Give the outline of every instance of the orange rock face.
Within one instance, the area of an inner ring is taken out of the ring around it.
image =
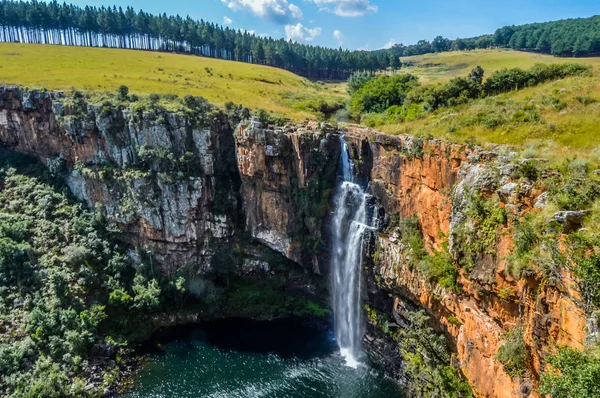
[[[336,172],[340,146],[337,131],[314,123],[285,129],[264,129],[255,121],[233,132],[223,118],[212,118],[209,126],[191,127],[186,119],[173,114],[163,114],[161,123],[151,111],[135,118],[123,109],[106,114],[98,107],[89,106],[84,115],[62,106],[53,93],[30,93],[28,98],[20,90],[1,88],[0,93],[0,146],[35,155],[45,162],[60,159],[66,163],[65,179],[76,196],[90,205],[103,204],[110,220],[120,225],[130,246],[150,250],[166,272],[191,263],[200,269],[210,267],[213,255],[220,244],[231,244],[239,233],[248,232],[254,239],[321,273],[326,265],[326,223],[329,215],[328,202],[336,185]],[[586,315],[579,305],[580,295],[571,284],[553,287],[534,276],[517,282],[507,274],[505,257],[514,250],[511,234],[514,221],[534,208],[543,191],[511,177],[511,155],[484,151],[480,148],[406,136],[391,136],[349,125],[344,133],[360,175],[368,183],[384,214],[418,218],[428,251],[440,250],[449,238],[453,254],[461,251],[452,240],[469,200],[465,193],[474,188],[487,196],[497,194],[509,220],[497,235],[492,254],[482,254],[470,275],[462,270],[458,281],[463,287],[459,294],[428,282],[417,270],[409,268],[399,240],[380,232],[374,239],[379,254],[367,267],[377,278],[378,289],[390,298],[389,315],[400,313],[407,302],[425,309],[448,338],[458,357],[460,367],[478,397],[516,397],[533,395],[544,366],[544,356],[556,344],[582,347],[585,339]],[[518,324],[523,325],[529,357],[527,378],[510,378],[495,357],[507,330]],[[167,150],[178,158],[193,153],[194,165],[186,170],[165,172],[156,159],[142,167],[140,149]],[[113,179],[102,178],[100,165],[111,164],[117,170]],[[565,274],[563,280],[573,279]]]
[[[552,287],[535,277],[517,282],[505,272],[505,259],[513,249],[511,234],[513,219],[531,211],[541,191],[513,183],[509,175],[500,180],[501,199],[500,206],[506,207],[509,214],[508,225],[498,232],[494,258],[484,256],[485,267],[477,265],[475,270],[483,277],[474,279],[462,269],[459,280],[463,290],[458,294],[427,282],[418,271],[409,269],[403,256],[401,245],[392,237],[380,234],[376,237],[377,257],[372,269],[380,280],[379,286],[397,298],[392,313],[406,300],[424,307],[440,329],[446,334],[457,353],[461,369],[478,397],[509,397],[538,396],[535,391],[544,362],[544,357],[557,344],[582,348],[585,338],[586,314],[579,305],[579,294],[572,286]],[[463,145],[450,144],[437,140],[419,140],[409,136],[390,136],[349,125],[346,137],[352,144],[352,154],[358,163],[369,165],[361,171],[368,175],[373,193],[378,197],[385,212],[403,217],[417,216],[428,250],[439,250],[443,241],[452,234],[452,220],[458,218],[460,203],[456,196],[457,188],[474,188],[492,194],[496,188],[490,188],[482,164],[495,163],[491,168],[502,169],[511,165],[497,160],[495,154]],[[495,356],[506,332],[518,324],[523,325],[529,357],[527,376],[521,379],[509,377]],[[499,297],[500,290],[513,292],[509,297]]]

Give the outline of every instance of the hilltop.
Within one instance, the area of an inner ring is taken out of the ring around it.
[[[317,84],[285,70],[266,66],[189,55],[118,49],[28,44],[0,43],[0,84],[15,84],[51,90],[68,90],[72,88],[95,92],[114,91],[121,85],[126,85],[132,93],[146,95],[153,93],[159,94],[192,95],[201,96],[216,104],[235,102],[254,109],[260,108],[296,119],[301,119],[316,116],[310,105],[311,100],[325,101],[334,104],[343,103],[348,94],[334,85]]]
[[[475,66],[480,66],[489,73],[505,68],[517,68],[528,69],[537,63],[552,64],[562,64],[572,62],[584,63],[600,69],[600,58],[596,57],[576,58],[560,58],[545,54],[503,49],[484,49],[457,51],[451,51],[411,56],[401,58],[404,66],[401,71],[405,73],[410,73],[418,76],[423,83],[448,81],[452,78],[467,75]]]
[[[432,136],[450,141],[482,144],[508,144],[527,148],[531,155],[561,159],[577,154],[581,156],[596,155],[596,150],[600,145],[600,137],[596,132],[600,119],[600,58],[559,58],[548,55],[497,49],[449,52],[408,57],[401,59],[410,65],[396,72],[396,76],[408,73],[417,77],[422,90],[443,90],[457,78],[464,79],[478,66],[484,68],[483,83],[497,71],[519,69],[523,74],[537,65],[562,65],[574,63],[591,67],[589,74],[550,79],[530,86],[526,83],[493,95],[486,95],[482,98],[459,99],[433,109],[423,106],[410,105],[411,97],[404,105],[406,116],[396,116],[398,110],[394,108],[361,113],[361,122],[389,134],[410,134],[420,136]]]

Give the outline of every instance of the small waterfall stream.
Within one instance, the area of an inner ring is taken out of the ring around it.
[[[372,228],[367,201],[368,196],[356,180],[353,162],[350,158],[347,145],[341,133],[340,137],[342,149],[340,160],[340,164],[342,180],[336,195],[332,226],[332,256],[331,260],[333,285],[333,304],[335,323],[335,334],[340,351],[348,366],[357,367],[361,356],[361,341],[363,333],[363,323],[361,319],[361,271],[363,236],[366,230]]]

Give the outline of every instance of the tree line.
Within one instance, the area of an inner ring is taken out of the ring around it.
[[[308,78],[340,80],[346,79],[355,71],[366,71],[370,73],[390,67],[396,69],[400,67],[400,62],[393,52],[375,52],[334,49],[296,43],[282,39],[263,38],[246,31],[236,30],[209,22],[180,16],[155,15],[128,7],[124,10],[120,7],[82,7],[54,1],[47,3],[34,1],[28,2],[17,2],[2,0],[0,4],[0,42],[11,42],[134,49],[184,53],[271,66],[285,69]]]
[[[413,45],[398,44],[388,49],[372,51],[353,51],[309,45],[267,37],[260,37],[246,31],[237,30],[202,20],[164,14],[155,15],[128,7],[124,10],[120,7],[80,7],[66,3],[60,4],[55,0],[48,3],[34,1],[20,2],[0,0],[0,42],[12,42],[134,49],[184,53],[271,66],[285,69],[314,80],[346,80],[353,72],[362,71],[370,74],[390,68],[394,70],[401,68],[400,57],[448,51],[456,51],[498,47],[552,54],[558,56],[586,56],[600,53],[600,16],[500,28],[494,34],[452,40],[437,35],[432,41],[422,40]]]
[[[402,57],[448,51],[460,51],[495,47],[526,51],[532,51],[560,56],[590,56],[600,54],[600,15],[587,18],[569,19],[549,22],[528,24],[520,26],[506,26],[499,29],[493,34],[469,38],[459,38],[452,40],[439,36],[435,37],[433,41],[421,40],[416,44],[406,46],[402,44],[396,45],[390,49],[398,56]]]
[[[519,50],[534,51],[551,54],[557,56],[588,56],[600,54],[600,16],[594,16],[589,18],[568,19],[543,23],[536,23],[519,26],[507,26],[497,30],[494,36],[494,40],[498,46]]]

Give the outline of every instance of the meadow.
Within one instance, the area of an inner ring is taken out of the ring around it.
[[[465,76],[476,66],[481,66],[487,73],[506,68],[518,68],[527,69],[538,63],[564,63],[573,62],[584,63],[592,66],[596,69],[600,69],[600,58],[561,58],[543,54],[502,49],[482,49],[478,50],[445,52],[407,57],[403,57],[400,61],[412,65],[402,68],[402,73],[410,73],[418,76],[422,83],[444,82],[456,77]]]
[[[335,84],[315,83],[285,70],[259,65],[195,56],[134,50],[9,43],[0,43],[0,84],[16,84],[34,88],[57,90],[114,91],[121,85],[128,86],[130,92],[138,95],[159,94],[175,94],[182,97],[188,95],[202,96],[210,102],[221,105],[231,101],[254,109],[260,108],[295,119],[314,117],[314,113],[302,103],[313,100],[322,100],[328,102],[343,102],[347,97],[345,90]],[[296,97],[296,101],[289,100]]]
[[[456,77],[466,77],[475,66],[481,66],[485,71],[484,79],[495,71],[506,68],[530,68],[537,63],[551,64],[573,62],[590,65],[594,76],[574,76],[502,94],[470,101],[464,104],[441,108],[422,117],[397,123],[378,123],[375,128],[390,134],[409,134],[442,138],[450,141],[484,144],[505,144],[518,146],[527,150],[530,155],[550,158],[557,161],[574,156],[600,158],[600,58],[561,58],[539,54],[500,49],[451,52],[402,58],[403,62],[411,62],[412,66],[403,68],[401,72],[416,74],[421,84],[442,84]]]

